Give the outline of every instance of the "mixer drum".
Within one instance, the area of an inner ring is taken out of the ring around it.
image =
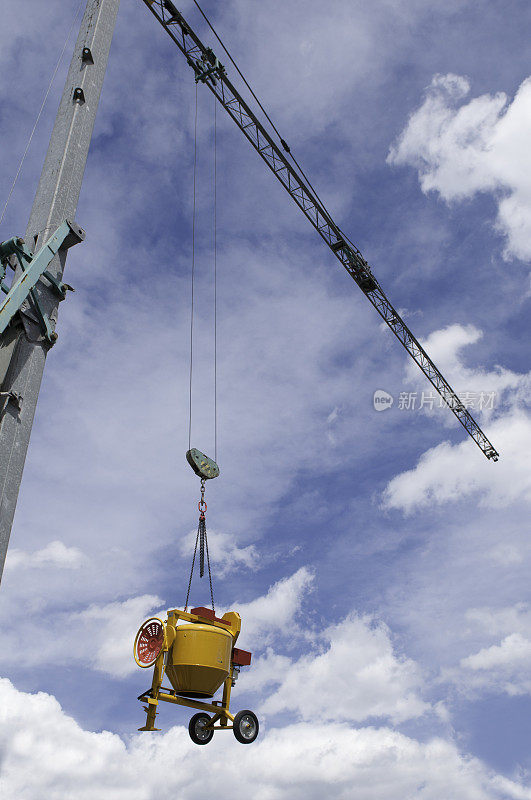
[[[189,697],[204,698],[212,697],[229,675],[233,640],[231,633],[227,630],[205,624],[195,623],[177,626],[175,640],[168,654],[166,673],[176,693]]]

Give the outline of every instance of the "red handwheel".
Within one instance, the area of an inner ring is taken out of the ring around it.
[[[146,668],[153,666],[162,649],[164,642],[164,633],[162,621],[157,618],[151,618],[142,624],[136,636],[134,646],[134,657],[136,662],[139,667]]]

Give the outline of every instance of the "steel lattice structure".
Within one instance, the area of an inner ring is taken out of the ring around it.
[[[487,458],[497,462],[499,454],[388,299],[360,251],[341,231],[317,197],[303,174],[292,164],[228,78],[224,67],[219,61],[210,47],[206,47],[170,0],[142,0],[163,27],[186,58],[189,65],[194,71],[196,81],[204,83],[215,96],[257,152],[282,184],[306,217],[371,303]],[[281,139],[281,145],[289,155],[287,144]]]

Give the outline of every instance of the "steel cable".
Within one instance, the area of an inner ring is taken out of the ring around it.
[[[0,219],[0,225],[3,220],[21,171],[32,141],[34,135],[57,73],[61,63],[73,29],[75,25],[83,4],[84,0],[81,0],[78,7],[73,20],[60,55],[55,67],[36,118],[33,128],[31,132],[15,176],[9,191]]]
[[[196,83],[195,92],[195,111],[194,134],[194,151],[193,174],[193,208],[192,231],[192,259],[191,282],[191,303],[190,326],[190,357],[189,380],[189,438],[188,449],[191,449],[192,408],[192,390],[193,368],[193,335],[194,313],[194,291],[195,269],[195,235],[196,213],[196,183],[197,161],[197,130],[198,108],[198,88]]]
[[[328,217],[330,222],[333,224],[332,218],[325,205],[301,166],[291,151],[289,147],[255,93],[214,28],[196,0],[193,1],[212,32],[236,70],[242,80],[261,110],[278,137],[283,148],[296,166],[321,206],[323,210]]]
[[[217,99],[214,95],[213,99],[214,105],[214,437],[215,443],[214,450],[215,454],[214,459],[217,464],[217,440],[218,436],[217,425]]]

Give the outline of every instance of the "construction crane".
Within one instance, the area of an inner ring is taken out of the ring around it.
[[[195,73],[195,80],[207,86],[256,151],[278,179],[320,236],[350,275],[465,429],[488,459],[497,462],[499,454],[458,396],[443,376],[387,297],[363,255],[334,221],[301,168],[292,156],[288,145],[275,129],[279,139],[279,144],[262,124],[227,76],[226,70],[210,47],[206,47],[171,0],[142,0],[177,46]],[[205,19],[220,43],[224,47],[205,15]]]
[[[120,0],[88,0],[24,239],[16,235],[0,244],[0,289],[4,296],[0,304],[0,578],[3,569],[47,353],[57,339],[55,328],[59,304],[71,288],[62,279],[69,248],[84,240],[85,233],[74,220],[117,13]],[[290,195],[305,216],[380,315],[487,458],[497,462],[499,454],[388,299],[362,254],[335,222],[269,117],[265,115],[279,142],[264,126],[228,78],[226,71],[211,48],[204,45],[171,0],[142,0],[186,58],[195,75],[196,82],[207,86]],[[198,8],[264,114],[263,107],[195,0]],[[13,272],[10,284],[5,280],[9,270]]]

